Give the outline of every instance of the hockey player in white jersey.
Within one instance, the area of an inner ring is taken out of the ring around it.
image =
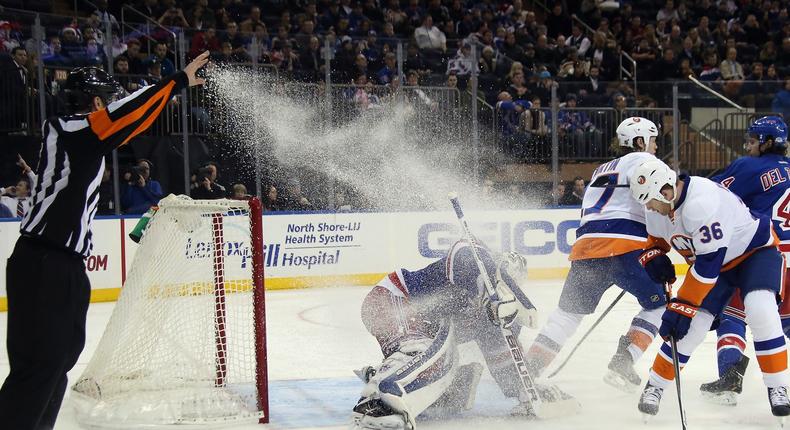
[[[655,160],[656,140],[658,129],[654,123],[644,118],[632,117],[625,120],[617,127],[617,134],[622,156],[598,167],[594,172],[583,200],[581,225],[576,232],[577,237],[570,254],[571,268],[564,284],[557,309],[551,313],[546,324],[526,354],[533,375],[539,375],[552,361],[566,342],[575,332],[584,316],[593,313],[604,293],[611,285],[616,285],[636,297],[643,309],[632,319],[628,332],[619,339],[617,351],[610,361],[604,379],[609,384],[628,392],[637,390],[642,381],[632,367],[654,339],[665,303],[662,283],[670,279],[654,279],[654,273],[664,273],[663,267],[674,268],[667,258],[659,258],[649,261],[644,269],[640,263],[640,255],[650,246],[644,222],[644,209],[632,198],[628,189],[628,178],[635,167],[648,160]]]
[[[513,398],[521,398],[518,374],[499,327],[510,327],[516,335],[523,326],[535,327],[536,310],[519,285],[526,277],[526,260],[516,253],[504,254],[497,262],[487,249],[478,244],[477,250],[500,300],[494,303],[489,299],[470,245],[463,240],[452,245],[447,256],[419,270],[398,269],[381,280],[364,299],[361,312],[363,323],[380,345],[385,360],[378,368],[367,367],[356,373],[366,382],[352,416],[355,428],[374,429],[414,429],[418,415],[430,407],[442,410],[442,415],[471,408],[483,366],[477,362],[459,366],[458,344],[477,342],[489,370],[505,396]],[[541,394],[544,402],[550,402],[552,396],[568,396],[555,391]],[[523,403],[516,409],[529,415],[529,403]]]
[[[790,415],[790,401],[787,396],[787,387],[790,382],[787,366],[787,349],[777,307],[777,300],[784,272],[784,260],[777,248],[779,241],[772,228],[770,217],[753,214],[737,196],[710,179],[693,176],[679,176],[661,160],[652,160],[639,166],[631,176],[630,189],[635,199],[646,206],[646,230],[662,247],[655,252],[668,251],[671,245],[691,265],[683,283],[664,311],[659,333],[665,340],[672,336],[677,342],[677,359],[682,370],[694,350],[704,339],[716,316],[720,314],[737,288],[745,306],[745,317],[753,335],[755,352],[763,375],[773,415],[780,417]],[[671,343],[665,341],[654,361],[647,383],[640,398],[638,409],[646,415],[657,415],[663,390],[674,380]]]

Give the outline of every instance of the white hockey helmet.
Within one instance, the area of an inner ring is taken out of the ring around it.
[[[658,137],[658,127],[651,120],[641,117],[629,117],[620,123],[616,130],[619,145],[623,147],[635,148],[634,142],[637,137],[642,137],[646,148],[650,141],[650,137]]]
[[[656,159],[644,163],[637,167],[632,175],[629,179],[629,184],[632,195],[640,204],[645,205],[652,199],[667,203],[674,207],[673,201],[666,199],[660,191],[666,186],[671,186],[674,195],[677,191],[676,185],[677,179],[677,174],[670,167],[660,160]]]

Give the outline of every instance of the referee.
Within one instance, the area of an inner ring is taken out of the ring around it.
[[[16,430],[41,430],[53,428],[67,387],[67,373],[75,364],[84,346],[86,316],[90,295],[90,284],[85,271],[84,259],[90,254],[92,246],[92,223],[99,199],[99,187],[104,170],[104,156],[150,127],[172,96],[188,86],[202,85],[205,81],[195,76],[196,71],[208,62],[208,52],[204,52],[182,70],[151,86],[145,87],[122,99],[114,101],[122,87],[110,76],[98,68],[79,68],[70,73],[64,87],[70,115],[46,119],[42,128],[43,138],[30,209],[21,221],[21,234],[7,263],[6,279],[8,306],[7,347],[11,371],[0,389],[0,427]]]

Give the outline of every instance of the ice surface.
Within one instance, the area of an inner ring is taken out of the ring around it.
[[[233,428],[252,429],[271,428],[276,429],[347,428],[349,413],[357,398],[361,384],[352,373],[352,369],[379,362],[381,357],[374,339],[367,334],[359,318],[359,306],[368,289],[360,287],[327,288],[269,292],[267,296],[271,416],[272,424],[267,427],[250,425]],[[617,339],[626,329],[639,305],[627,294],[589,338],[562,372],[551,380],[581,401],[584,411],[579,415],[538,423],[513,419],[490,417],[461,418],[450,422],[418,421],[418,429],[520,429],[529,428],[577,430],[584,429],[640,429],[659,430],[680,428],[674,385],[666,390],[659,415],[645,425],[636,409],[638,393],[624,394],[601,382],[607,363],[616,348]],[[736,408],[706,404],[699,395],[698,385],[716,378],[715,334],[711,332],[682,374],[685,404],[690,429],[756,429],[777,428],[776,420],[770,415],[765,389],[755,359],[747,370],[743,393]],[[88,329],[86,346],[77,365],[69,374],[71,382],[82,372],[97,344],[114,305],[113,303],[91,304],[88,316]],[[475,415],[492,416],[506,411],[511,404],[502,399],[489,375],[484,374],[474,411]],[[561,288],[559,281],[529,283],[529,295],[540,309],[542,320],[554,308]],[[78,429],[68,397],[56,426],[58,430]],[[658,346],[656,341],[637,365],[644,380]],[[598,314],[586,319],[563,353],[567,353]],[[9,369],[7,355],[4,347],[0,355],[0,375],[5,375]],[[463,362],[479,358],[479,353],[471,348],[462,348]],[[612,301],[619,290],[612,288],[603,298],[599,311]],[[5,342],[6,313],[0,313],[0,341]],[[535,335],[535,331],[524,331],[522,341],[528,346]],[[753,356],[751,343],[746,353]],[[565,356],[560,354],[555,365]]]

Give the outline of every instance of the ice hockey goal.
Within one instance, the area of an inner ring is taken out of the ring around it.
[[[78,420],[85,426],[107,428],[208,424],[213,426],[248,421],[268,422],[268,413],[261,213],[260,201],[254,199],[247,201],[228,200],[194,201],[186,197],[169,196],[161,201],[158,210],[152,218],[136,252],[127,280],[100,342],[84,373],[71,388]]]

